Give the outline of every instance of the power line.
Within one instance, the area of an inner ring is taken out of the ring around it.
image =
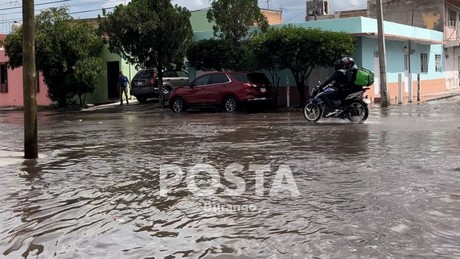
[[[80,6],[97,5],[97,4],[106,3],[106,1],[92,1],[94,2],[81,3],[73,5],[66,5],[70,8],[68,9]],[[22,11],[17,11],[19,12],[0,13],[0,15],[7,14],[5,15],[14,14],[22,14]],[[44,10],[50,9],[48,8],[43,8],[41,9],[36,9],[35,12],[38,13]],[[119,0],[117,1],[112,1],[115,2],[123,2],[123,0]],[[66,0],[68,1],[70,0]]]
[[[71,15],[84,13],[88,13],[97,11],[101,11],[102,13],[102,9],[110,10],[115,8],[115,6],[111,7],[110,7],[95,9],[87,10],[71,12],[69,14]],[[15,21],[22,21],[22,18],[8,18],[10,19],[2,20],[0,23],[1,24],[9,24]]]
[[[68,0],[58,0],[56,1],[48,2],[44,3],[40,3],[34,5],[36,6],[45,5],[57,3],[70,1]],[[0,11],[15,9],[22,8],[22,5],[17,6],[4,8],[1,8]]]
[[[95,12],[99,12],[96,14],[86,15],[82,15],[83,17],[92,18],[97,17],[98,14],[101,14],[103,9],[110,10],[114,9],[118,5],[126,0],[114,0],[108,1],[115,5],[113,6],[103,8],[103,4],[108,2],[101,0],[96,0],[84,2],[73,0],[56,0],[54,1],[45,2],[34,4],[37,6],[42,6],[52,4],[65,3],[59,6],[66,6],[69,10],[73,9],[75,11],[67,13],[75,19],[80,19],[80,14],[90,13]],[[0,33],[9,33],[10,26],[14,21],[21,22],[23,21],[22,12],[21,11],[17,12],[12,12],[0,13]],[[88,7],[88,5],[96,5],[101,4],[100,8],[94,9],[82,8],[78,8],[78,6],[83,6]],[[19,5],[14,7],[2,8],[0,10],[5,11],[20,8],[23,6]],[[35,9],[35,13],[36,15],[45,10],[50,9],[46,7],[39,9]],[[93,17],[87,17],[89,16],[95,16]],[[55,7],[60,7],[58,6],[52,6]],[[84,10],[77,10],[82,9]]]
[[[84,13],[98,11],[102,11],[102,9],[107,9],[105,10],[114,9],[115,7],[115,6],[113,7],[102,8],[98,9],[88,10],[73,12],[69,13],[70,14],[75,14]]]

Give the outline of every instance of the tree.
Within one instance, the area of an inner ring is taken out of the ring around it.
[[[345,33],[340,32],[322,31],[318,29],[305,28],[292,26],[285,26],[278,28],[270,28],[266,33],[258,35],[253,39],[252,50],[256,58],[260,60],[259,66],[262,68],[275,69],[289,69],[294,76],[299,94],[300,101],[300,105],[303,105],[305,101],[305,90],[306,82],[313,69],[320,67],[327,67],[332,65],[335,60],[346,55],[350,55],[355,52],[355,38]]]
[[[45,82],[48,88],[48,95],[52,101],[57,101],[60,107],[64,107],[78,94],[81,106],[84,104],[84,97],[86,93],[93,93],[99,77],[102,72],[102,61],[98,58],[103,42],[92,25],[86,22],[80,21],[75,21],[67,12],[66,8],[62,7],[60,8],[50,8],[40,13],[35,19],[36,41],[35,49],[36,53],[36,64],[37,70],[41,71]],[[9,67],[16,68],[22,66],[22,28],[19,28],[16,32],[8,35],[4,42],[6,54],[9,58]]]
[[[158,82],[161,94],[162,90],[162,69],[168,66],[183,63],[187,47],[191,42],[193,33],[190,21],[190,12],[185,8],[172,5],[170,0],[133,0],[125,6],[121,5],[116,6],[113,12],[108,14],[105,18],[100,18],[100,32],[104,34],[107,38],[109,43],[109,50],[120,55],[131,63],[140,65],[144,67],[154,67],[158,68]],[[163,95],[160,94],[160,104],[164,105]]]
[[[245,39],[251,38],[258,33],[258,30],[252,27],[258,27],[263,32],[268,29],[268,23],[266,17],[261,12],[257,0],[214,0],[211,4],[211,9],[208,11],[207,16],[209,22],[215,22],[215,25],[213,26],[214,34],[217,37],[235,42]]]
[[[280,79],[278,75],[279,71],[286,68],[281,63],[281,51],[278,51],[283,42],[282,35],[280,34],[263,33],[256,37],[250,42],[249,47],[249,56],[248,61],[253,70],[266,70],[270,75],[273,83],[275,87],[276,91],[275,90],[276,97],[278,96],[279,84]]]
[[[192,43],[187,52],[187,58],[190,64],[195,68],[199,70],[215,70],[219,71],[226,70],[245,70],[246,60],[246,53],[243,44],[238,42],[236,43],[221,39],[207,39]]]

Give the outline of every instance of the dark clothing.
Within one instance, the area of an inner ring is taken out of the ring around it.
[[[337,99],[338,97],[338,89],[342,88],[342,86],[347,84],[348,82],[348,77],[345,69],[341,69],[334,71],[334,73],[319,86],[323,88],[330,84],[332,82],[334,82],[333,86],[336,90],[337,91],[333,91],[326,93],[325,93],[321,96],[329,111],[334,111],[335,107],[332,101],[330,100]]]
[[[323,88],[328,85],[332,82],[334,82],[334,85],[332,85],[336,88],[340,87],[343,85],[348,83],[348,77],[345,69],[340,69],[335,71],[334,72],[334,73],[319,86],[322,88]]]
[[[334,92],[327,93],[323,95],[323,100],[330,111],[332,111],[336,108],[331,100],[339,99],[343,99],[349,94],[354,91],[355,86],[354,83],[356,76],[357,67],[356,65],[348,69],[340,69],[335,71],[320,87],[323,88],[332,82],[334,82],[333,87],[337,90]]]
[[[129,82],[128,78],[121,73],[118,79],[118,83],[120,95],[120,105],[124,104],[123,103],[123,94],[125,95],[126,103],[129,104],[128,99],[128,86]]]
[[[338,96],[337,91],[328,91],[330,92],[326,92],[321,95],[322,100],[323,100],[327,107],[329,111],[330,112],[334,111],[334,107],[335,107],[332,101],[332,100],[337,99],[338,99]]]
[[[126,88],[128,84],[128,78],[126,76],[122,75],[121,75],[118,80],[119,86],[122,88]]]

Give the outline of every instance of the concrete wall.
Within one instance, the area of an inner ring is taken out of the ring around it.
[[[22,67],[13,70],[11,69],[7,69],[7,75],[8,93],[0,93],[0,107],[9,106],[23,106],[23,72]],[[39,91],[36,95],[37,105],[40,106],[49,106],[52,102],[47,95],[48,90],[46,85],[43,82],[43,76],[39,75],[38,77],[39,81]],[[8,58],[5,54],[5,50],[2,48],[0,48],[0,64],[6,64]]]
[[[399,23],[409,25],[440,31],[444,31],[444,23],[445,19],[444,14],[444,1],[438,0],[435,1],[431,0],[384,0],[382,1],[384,17],[385,20]],[[376,11],[377,9],[376,4],[376,0],[369,0],[368,5],[369,17],[373,18],[377,18]]]
[[[272,25],[281,24],[282,22],[282,11],[272,10],[265,9],[261,9],[262,14],[267,18],[268,24]]]
[[[190,20],[192,27],[193,32],[197,31],[203,31],[212,30],[212,25],[213,27],[214,23],[209,23],[207,17],[207,13],[209,9],[205,8],[207,9],[204,9],[193,11],[192,10]]]
[[[209,8],[205,8],[207,9],[202,9],[194,11],[191,12],[191,16],[190,21],[192,26],[192,30],[195,32],[212,30],[212,26],[216,24],[214,22],[210,23],[208,22],[207,15]],[[261,9],[261,13],[267,18],[269,24],[272,25],[281,24],[282,22],[282,11],[273,10]]]

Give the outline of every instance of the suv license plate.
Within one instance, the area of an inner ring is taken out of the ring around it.
[[[260,90],[262,93],[266,92],[266,88],[260,88]]]

